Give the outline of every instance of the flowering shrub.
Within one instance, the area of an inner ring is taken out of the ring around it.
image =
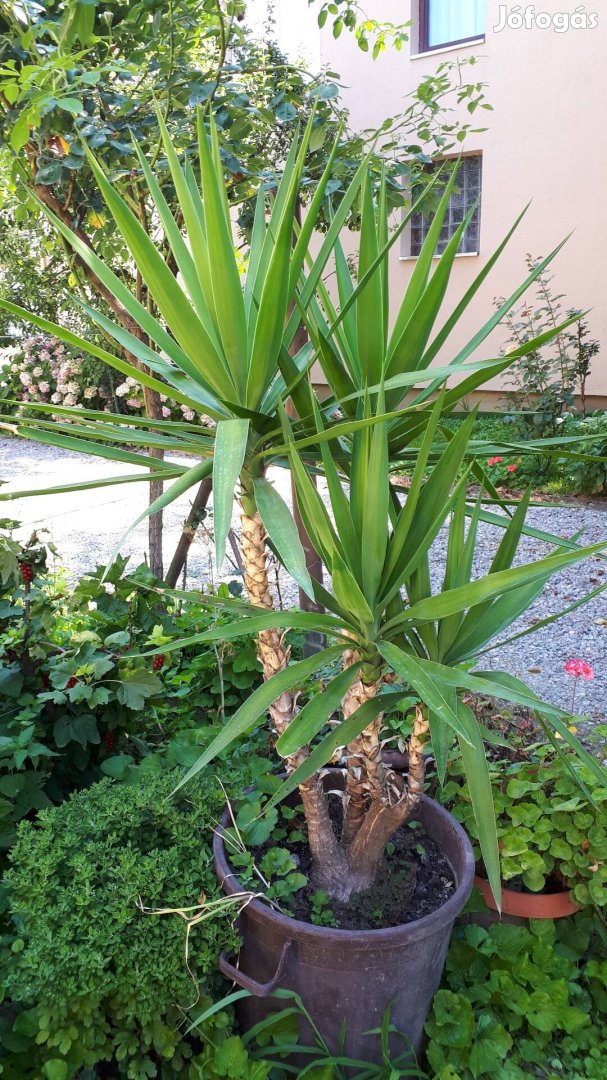
[[[495,456],[487,459],[486,465],[489,477],[495,485],[511,484],[515,478],[514,474],[518,473],[521,463],[521,459],[517,459],[517,462],[511,462],[506,464],[503,456]]]
[[[39,402],[69,407],[81,405],[94,409],[109,411],[113,408],[113,373],[102,364],[80,356],[58,340],[45,335],[34,335],[23,340],[20,350],[5,350],[0,358],[0,391],[0,397],[21,401],[25,404]]]
[[[63,407],[85,407],[93,410],[138,415],[144,414],[143,388],[132,378],[123,379],[105,364],[89,357],[84,357],[55,338],[40,334],[24,339],[19,349],[12,348],[0,351],[0,398],[21,401],[23,406],[6,406],[2,411],[19,412],[29,403],[53,404]],[[162,395],[163,418],[193,422],[196,418],[194,411],[184,405],[175,405]]]

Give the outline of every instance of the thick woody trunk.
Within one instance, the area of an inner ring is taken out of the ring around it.
[[[424,748],[429,728],[428,721],[421,709],[417,708],[412,734],[409,741],[409,767],[406,785],[401,786],[397,778],[386,769],[384,798],[372,803],[348,851],[348,859],[350,871],[350,882],[353,892],[368,888],[373,884],[385,853],[386,845],[399,827],[406,823],[416,809],[423,793],[425,775]]]
[[[274,611],[274,601],[270,590],[267,563],[266,533],[259,515],[249,516],[244,510],[241,516],[242,534],[242,550],[245,582],[250,601],[256,606]],[[279,630],[267,630],[259,633],[257,640],[258,657],[266,680],[286,668],[290,657],[290,648],[284,646],[284,636]],[[270,708],[270,715],[278,737],[282,734],[294,716],[294,701],[290,692],[285,691]]]
[[[347,865],[338,843],[329,815],[328,806],[319,777],[315,775],[299,787],[308,827],[309,844],[315,866],[323,868],[318,879],[319,887],[336,887],[340,879],[347,871]],[[251,516],[244,509],[241,516],[242,534],[242,550],[245,582],[250,600],[255,605],[268,610],[274,610],[274,602],[270,589],[267,568],[267,553],[265,530],[258,514]],[[284,645],[283,635],[276,629],[259,632],[257,643],[257,650],[265,681],[287,667],[291,650]],[[296,712],[295,700],[289,691],[284,691],[270,707],[270,718],[278,737],[289,726]],[[287,759],[287,768],[291,773],[305,760],[306,751],[302,750]]]
[[[380,735],[383,718],[381,713],[347,748],[345,760],[346,768],[346,782],[344,802],[344,817],[342,835],[342,842],[346,849],[350,847],[363,823],[369,806],[382,800],[386,779],[385,770],[382,764]],[[342,705],[344,719],[348,719],[360,707],[377,696],[381,686],[381,679],[375,679],[369,682],[365,681],[365,668],[363,668],[344,698]],[[344,656],[344,668],[357,663],[360,658],[356,650],[348,650]]]

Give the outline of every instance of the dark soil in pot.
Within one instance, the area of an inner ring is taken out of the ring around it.
[[[373,888],[353,896],[348,903],[331,902],[329,906],[335,927],[344,930],[373,930],[402,925],[418,920],[440,909],[455,892],[456,883],[452,868],[437,844],[418,822],[413,821],[399,829],[393,838]],[[309,884],[288,898],[287,910],[290,916],[297,920],[312,922],[312,899],[318,890],[310,880],[312,869],[310,853],[306,841],[299,843],[289,843],[289,852],[295,859],[299,871],[308,877]],[[340,825],[341,803],[339,799],[331,797],[331,812],[336,826]],[[267,844],[253,851],[256,862],[276,843],[270,838]],[[305,834],[305,818],[295,819],[291,824],[294,829]]]

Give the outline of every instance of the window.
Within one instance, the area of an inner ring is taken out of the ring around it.
[[[486,25],[486,0],[420,0],[419,19],[419,51],[423,52],[475,39],[484,36]]]
[[[455,189],[452,193],[435,254],[441,254],[450,240],[464,220],[468,212],[481,193],[482,156],[478,154],[464,157],[459,168]],[[418,212],[412,216],[410,228],[410,256],[419,256],[433,218],[433,214]],[[476,209],[460,243],[459,253],[477,254],[479,250],[480,230],[480,204]]]

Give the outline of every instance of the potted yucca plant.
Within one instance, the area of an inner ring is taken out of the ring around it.
[[[417,819],[443,859],[448,879],[439,907],[401,926],[373,930],[318,926],[280,914],[254,899],[241,915],[244,946],[239,968],[224,956],[221,967],[262,1003],[278,985],[298,992],[331,1047],[338,1049],[343,1021],[349,1056],[378,1056],[378,1043],[363,1034],[392,1008],[392,1022],[419,1048],[427,1008],[440,978],[451,927],[472,886],[473,852],[457,821],[424,796],[425,759],[430,746],[443,782],[451,747],[457,739],[466,772],[483,858],[497,900],[500,889],[496,826],[481,728],[465,699],[468,693],[490,694],[533,708],[570,744],[602,783],[603,772],[570,734],[563,711],[540,702],[522,683],[504,675],[473,670],[480,651],[531,605],[553,573],[603,549],[554,539],[559,551],[534,564],[513,567],[528,500],[500,515],[482,502],[499,498],[477,462],[488,450],[472,440],[473,413],[454,434],[442,423],[466,395],[569,324],[565,324],[507,356],[469,362],[503,315],[548,263],[544,261],[445,367],[430,367],[504,248],[503,242],[440,329],[436,327],[465,221],[432,268],[436,245],[456,178],[451,175],[400,308],[390,318],[387,253],[415,207],[389,232],[385,183],[375,193],[364,161],[337,208],[316,259],[307,250],[332,169],[332,156],[293,246],[294,211],[313,119],[287,161],[271,207],[260,189],[244,280],[236,257],[216,130],[199,125],[200,186],[161,126],[167,162],[181,205],[182,228],[170,213],[148,163],[139,156],[153,218],[176,263],[177,278],[93,160],[100,190],[150,294],[150,311],[56,218],[54,225],[146,332],[147,344],[90,307],[85,309],[109,338],[148,367],[148,376],[123,359],[4,301],[3,307],[213,419],[215,429],[69,410],[72,429],[47,416],[62,410],[35,406],[39,419],[10,417],[11,430],[32,439],[144,466],[157,478],[176,481],[147,513],[166,505],[212,471],[217,560],[221,564],[234,498],[240,503],[247,602],[207,599],[234,612],[233,624],[163,646],[162,651],[256,634],[265,681],[223,727],[182,783],[191,782],[240,736],[268,720],[287,778],[263,808],[266,813],[295,791],[305,815],[311,879],[331,904],[349,906],[378,885],[389,846]],[[266,477],[271,463],[290,466],[305,528],[328,571],[329,589],[311,580],[290,510]],[[402,779],[381,760],[385,713],[407,694],[417,697],[408,740],[408,775]],[[275,610],[266,566],[271,547],[293,578],[327,613]],[[479,520],[492,522],[502,532],[489,573],[474,580],[472,570]],[[352,277],[338,237],[357,198],[362,214],[358,271]],[[284,632],[293,628],[322,632],[327,646],[314,656],[292,663]],[[216,845],[217,870],[228,893],[240,887],[219,829]],[[430,551],[440,529],[448,529],[448,550],[436,591],[430,571]],[[324,367],[331,395],[318,401],[308,375],[317,357]],[[193,456],[190,468],[145,456],[149,445]],[[323,670],[323,690],[298,709],[298,693]],[[312,340],[295,356],[289,354],[302,317]],[[398,467],[412,472],[405,500],[391,479]],[[333,257],[338,296],[330,296],[321,277]],[[310,477],[321,471],[328,487],[328,510]],[[330,763],[341,771],[328,786],[341,792],[337,806],[323,775]],[[469,475],[482,485],[478,500],[468,500]],[[290,400],[298,416],[288,420],[284,406]],[[545,451],[564,453],[562,439]],[[516,450],[538,453],[534,443]]]

